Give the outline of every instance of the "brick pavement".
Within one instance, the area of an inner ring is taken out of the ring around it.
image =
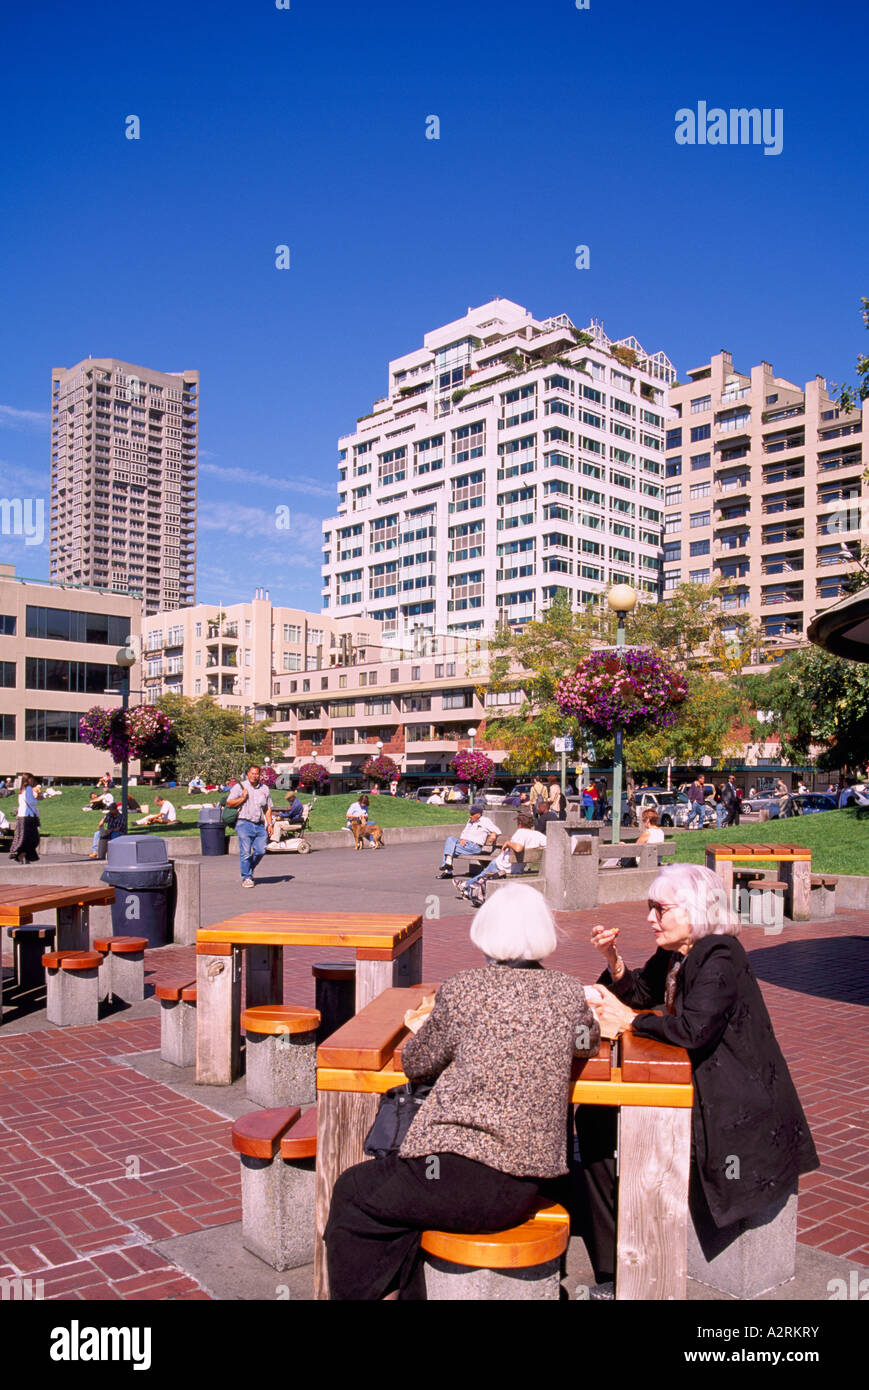
[[[113,1059],[159,1046],[159,1019],[152,1017],[106,1019],[94,1028],[0,1033],[0,1278],[21,1276],[44,1280],[46,1297],[65,1299],[196,1299],[209,1297],[194,1279],[149,1248],[154,1241],[240,1220],[238,1163],[229,1146],[230,1120]],[[865,1007],[869,1000],[869,913],[847,912],[821,924],[787,925],[781,936],[765,936],[762,929],[747,928],[742,935],[815,1136],[823,1167],[801,1180],[799,1240],[833,1254],[869,1264],[869,1102],[863,1059],[866,1041]],[[558,915],[565,936],[551,964],[589,981],[599,973],[598,955],[586,942],[593,921],[616,922],[621,928],[621,950],[630,964],[640,964],[653,949],[643,905],[634,903]],[[445,916],[425,921],[425,977],[438,980],[480,961],[467,936],[472,910],[454,900],[450,886],[429,883],[429,872],[406,886],[420,904],[431,887]],[[310,966],[323,951],[285,951],[285,997],[301,1004],[314,1002]],[[147,953],[148,980],[193,973],[193,948],[170,947]],[[238,897],[223,914],[250,909],[250,897]]]

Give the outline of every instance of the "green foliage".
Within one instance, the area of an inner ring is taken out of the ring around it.
[[[250,766],[271,755],[272,739],[265,723],[254,723],[248,720],[245,740],[242,712],[222,707],[209,695],[194,699],[178,695],[164,695],[157,704],[172,719],[177,741],[177,750],[171,757],[160,759],[164,777],[186,783],[194,774],[202,775],[206,780],[221,783],[231,774],[240,775]]]
[[[865,767],[869,753],[869,665],[852,662],[816,648],[793,652],[765,678],[757,708],[773,710],[773,721],[761,727],[774,730],[780,736],[783,758],[792,765],[804,765],[810,758],[810,746],[820,744],[825,746],[817,761],[818,767],[829,770],[855,771]]]
[[[850,413],[858,409],[863,401],[869,398],[869,356],[861,354],[857,357],[856,370],[859,381],[855,387],[844,382],[838,389],[838,395],[834,398],[840,410],[845,413]],[[861,300],[864,327],[869,331],[869,298],[863,296]]]

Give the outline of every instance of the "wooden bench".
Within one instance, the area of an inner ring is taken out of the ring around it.
[[[175,981],[163,981],[156,986],[155,993],[161,1005],[160,1019],[161,1059],[175,1066],[190,1067],[195,1066],[196,1054],[196,985],[192,979],[185,978]]]
[[[259,1005],[247,1008],[242,1014],[241,1025],[246,1035],[246,1093],[252,1102],[269,1108],[308,1105],[316,1099],[316,1031],[321,1020],[318,1010],[302,1006]]]
[[[242,1116],[232,1127],[232,1145],[241,1157],[242,1215],[242,1241],[245,1248],[276,1270],[286,1270],[310,1263],[314,1256],[317,1131],[317,1107],[313,1106],[303,1113],[297,1106],[261,1110]]]
[[[56,928],[31,924],[7,928],[7,935],[12,939],[14,958],[14,977],[16,985],[20,990],[42,989],[45,985],[45,976],[42,964],[42,956],[46,950],[51,950],[55,944]]]
[[[558,1204],[542,1203],[527,1221],[516,1227],[491,1234],[459,1234],[434,1230],[424,1231],[421,1238],[427,1297],[431,1301],[559,1300],[562,1260],[569,1242],[570,1220],[568,1212]]]
[[[46,1018],[48,1022],[61,1027],[96,1025],[99,1014],[99,969],[102,959],[97,951],[63,950],[45,953],[40,959],[46,974],[47,1006]]]
[[[116,997],[127,1003],[144,1001],[145,996],[144,973],[144,953],[149,944],[148,937],[114,936],[94,939],[93,947],[102,957],[99,980],[100,998],[111,1001]]]

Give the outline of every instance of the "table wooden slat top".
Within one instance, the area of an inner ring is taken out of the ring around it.
[[[433,983],[387,989],[321,1044],[317,1053],[319,1091],[347,1091],[379,1094],[408,1080],[401,1068],[401,1047],[410,1035],[403,1022],[406,1009],[416,1009],[425,994],[436,992],[439,986]],[[604,1039],[595,1058],[575,1058],[571,1069],[571,1098],[575,1103],[672,1105],[683,1109],[691,1106],[693,1094],[690,1058],[682,1048],[625,1033],[621,1038],[622,1066],[614,1067],[612,1044]]]
[[[750,859],[770,859],[782,862],[811,860],[811,850],[806,847],[789,844],[773,845],[756,843],[752,844],[706,844],[706,854],[717,860]]]
[[[342,946],[352,948],[393,948],[404,942],[422,928],[422,916],[355,913],[324,913],[301,911],[266,910],[244,914],[197,930],[197,945],[220,943],[242,946],[247,945],[283,946],[287,945]]]
[[[0,886],[0,925],[23,925],[30,922],[34,913],[74,906],[108,905],[114,902],[115,890],[110,886],[64,885],[39,885],[22,883]]]

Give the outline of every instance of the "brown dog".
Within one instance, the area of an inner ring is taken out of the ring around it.
[[[355,851],[361,851],[364,847],[364,839],[370,838],[374,849],[385,847],[383,843],[383,830],[378,826],[368,824],[357,819],[350,821],[350,826],[354,839]]]

